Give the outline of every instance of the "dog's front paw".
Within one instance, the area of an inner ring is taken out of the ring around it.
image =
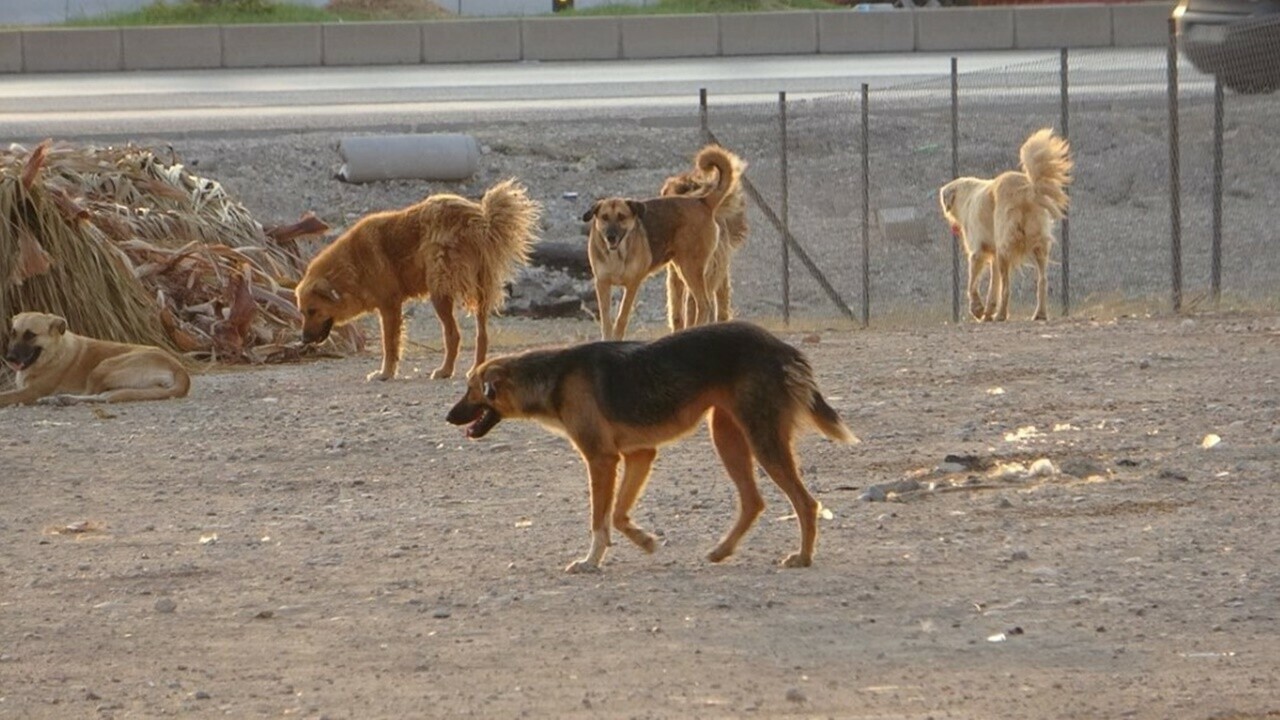
[[[370,382],[375,381],[389,381],[395,378],[395,372],[390,373],[380,370],[368,374],[366,379]]]
[[[571,574],[596,573],[600,571],[600,567],[598,563],[587,558],[571,562],[565,569],[565,572]]]
[[[1043,312],[1038,312],[1033,316],[1032,321],[1047,321],[1047,313]]]
[[[810,567],[813,559],[800,553],[794,553],[783,559],[780,564],[782,568],[797,568]]]
[[[442,368],[437,369],[432,371],[431,376],[430,374],[431,379],[450,379],[453,375],[453,371]]]
[[[49,406],[65,407],[75,404],[75,399],[68,395],[51,395],[37,399],[36,403],[40,405]]]

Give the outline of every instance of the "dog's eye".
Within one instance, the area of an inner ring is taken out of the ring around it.
[[[28,330],[23,333],[22,339],[25,341],[30,341],[35,339],[35,335],[33,331]]]
[[[495,388],[492,383],[484,382],[481,390],[486,398],[491,401],[495,399],[497,393]]]

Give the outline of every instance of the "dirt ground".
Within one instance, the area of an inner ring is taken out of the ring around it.
[[[562,569],[588,546],[585,473],[568,443],[529,423],[505,422],[474,443],[441,419],[463,384],[426,378],[438,357],[435,324],[419,312],[405,378],[384,384],[363,381],[377,356],[200,374],[187,400],[97,408],[42,406],[0,409],[0,547],[0,718],[298,717],[303,718],[517,717],[1152,718],[1272,718],[1280,716],[1280,530],[1273,497],[1280,457],[1280,394],[1275,383],[1280,317],[1238,316],[947,326],[895,331],[813,326],[780,333],[810,354],[822,388],[864,443],[846,447],[808,436],[800,450],[807,481],[826,509],[814,568],[784,571],[775,564],[799,542],[786,502],[766,480],[768,511],[731,561],[715,566],[702,557],[730,523],[735,501],[703,431],[663,453],[635,519],[664,539],[652,556],[617,538],[602,573],[570,576]],[[498,320],[497,351],[595,336],[590,322]],[[870,487],[888,485],[884,501],[861,500]]]

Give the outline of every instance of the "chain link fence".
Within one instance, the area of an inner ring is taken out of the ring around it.
[[[752,235],[734,263],[737,292],[763,302],[768,313],[786,319],[844,317],[880,325],[963,319],[967,264],[938,209],[937,189],[956,175],[992,176],[1017,166],[1020,143],[1037,128],[1052,127],[1071,140],[1075,168],[1070,215],[1060,228],[1049,273],[1050,315],[1114,316],[1218,307],[1251,310],[1280,308],[1280,191],[1273,179],[1280,173],[1280,94],[1224,92],[1221,80],[1197,71],[1185,57],[1142,50],[1073,53],[971,74],[958,64],[951,75],[890,87],[866,88],[845,95],[745,104],[704,103],[704,138],[720,141],[750,162]],[[1011,317],[1029,317],[1034,307],[1034,269],[1027,267],[1014,274]],[[1280,46],[1258,53],[1280,68]]]

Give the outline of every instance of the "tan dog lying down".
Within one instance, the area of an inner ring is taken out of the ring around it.
[[[177,359],[160,348],[97,340],[69,332],[65,318],[50,314],[26,312],[13,316],[5,361],[16,373],[16,390],[0,393],[0,406],[28,404],[52,395],[61,402],[120,402],[185,397],[190,387],[190,375]]]

